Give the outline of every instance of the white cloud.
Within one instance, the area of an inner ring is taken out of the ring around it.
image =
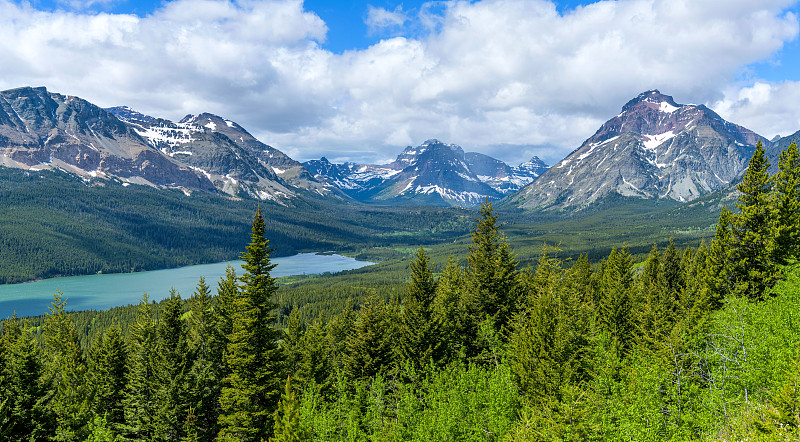
[[[335,54],[320,48],[328,28],[316,14],[304,10],[301,0],[174,0],[148,17],[104,14],[48,13],[0,0],[0,88],[42,84],[54,91],[80,96],[103,106],[128,105],[146,113],[176,119],[187,113],[209,111],[234,119],[256,135],[300,160],[321,157],[374,161],[391,158],[404,146],[435,137],[515,163],[537,154],[552,163],[576,147],[633,96],[654,87],[682,102],[711,102],[726,117],[767,135],[800,125],[787,97],[798,98],[796,83],[746,85],[741,92],[734,82],[749,64],[770,59],[787,42],[798,37],[798,18],[785,10],[797,1],[753,1],[632,0],[604,1],[559,14],[554,4],[545,0],[499,0],[436,2],[424,5],[413,19],[403,10],[368,9],[366,21],[376,27],[420,26],[430,30],[422,37],[397,37],[383,40],[368,48]],[[762,98],[779,105],[758,104]]]
[[[381,7],[376,7],[372,5],[368,5],[367,14],[365,21],[371,33],[372,32],[377,32],[389,28],[401,28],[409,19],[405,12],[402,10],[402,5],[398,5],[393,12]]]
[[[779,83],[758,82],[751,86],[740,88],[731,88],[726,94],[724,98],[714,103],[711,107],[724,118],[748,128],[769,139],[777,135],[784,136],[790,135],[800,130],[800,82],[787,81]]]

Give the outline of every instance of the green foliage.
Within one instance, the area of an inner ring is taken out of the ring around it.
[[[800,152],[795,142],[779,155],[779,171],[774,177],[774,189],[772,205],[775,209],[775,235],[774,260],[784,264],[788,259],[800,257]]]
[[[737,206],[740,213],[732,215],[732,241],[733,249],[731,275],[733,282],[733,290],[738,294],[754,299],[762,299],[765,289],[773,285],[778,273],[772,259],[774,222],[775,220],[774,209],[771,203],[772,182],[768,172],[769,164],[760,141],[749,163],[742,182],[737,188],[741,192]]]
[[[308,434],[300,427],[300,406],[295,394],[291,387],[290,377],[287,377],[285,389],[280,402],[276,410],[274,419],[275,425],[274,435],[270,439],[271,442],[300,442],[308,440]]]
[[[276,306],[271,299],[278,287],[269,272],[276,266],[270,262],[271,249],[265,236],[265,224],[259,210],[252,223],[251,242],[242,255],[244,272],[239,296],[234,301],[234,310],[232,320],[232,331],[229,337],[224,360],[229,372],[225,378],[220,398],[221,407],[219,440],[229,440],[258,441],[269,437],[272,427],[271,417],[279,398],[279,376],[282,369],[282,356],[277,344],[280,334],[273,326],[275,321],[274,310]]]
[[[518,281],[517,262],[504,235],[500,231],[501,224],[498,220],[498,216],[493,211],[492,204],[487,201],[481,205],[481,216],[477,221],[476,227],[472,229],[472,242],[467,259],[466,284],[467,282],[469,300],[475,303],[479,320],[488,315],[499,329],[505,326],[513,312],[514,307],[517,301]]]
[[[441,316],[434,315],[433,308],[433,302],[436,295],[436,284],[430,266],[430,261],[421,246],[410,265],[411,273],[411,280],[408,286],[408,291],[403,300],[400,329],[398,333],[399,340],[398,347],[400,358],[409,363],[416,369],[420,369],[433,361],[438,362],[443,358],[444,344],[442,337],[442,331]]]

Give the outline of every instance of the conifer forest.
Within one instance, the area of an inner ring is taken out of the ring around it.
[[[721,209],[713,239],[684,247],[667,238],[641,261],[622,243],[606,252],[604,259],[560,258],[558,246],[543,246],[535,264],[524,267],[503,232],[503,220],[488,201],[482,205],[473,225],[467,256],[451,256],[446,265],[435,264],[422,246],[404,266],[403,284],[362,291],[353,277],[351,287],[331,286],[319,291],[281,291],[272,271],[269,221],[258,210],[253,219],[249,243],[242,252],[243,268],[230,268],[220,281],[199,280],[194,293],[153,304],[145,295],[138,307],[114,309],[103,317],[70,312],[67,297],[56,292],[49,314],[39,318],[12,318],[3,322],[0,338],[0,441],[681,441],[800,440],[800,154],[795,143],[786,148],[773,175],[760,142],[741,181],[736,207]],[[365,296],[350,303],[357,289]]]

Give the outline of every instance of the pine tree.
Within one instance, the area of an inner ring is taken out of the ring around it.
[[[598,320],[603,330],[608,333],[619,354],[625,354],[630,349],[636,328],[635,319],[633,315],[634,307],[631,298],[631,291],[633,282],[632,265],[632,259],[627,247],[619,250],[615,247],[611,252],[604,266],[600,284],[600,302],[598,310]]]
[[[158,385],[156,381],[157,369],[157,346],[156,325],[153,319],[152,306],[149,302],[148,296],[145,292],[138,308],[136,321],[130,329],[129,365],[129,375],[124,402],[125,416],[125,436],[130,439],[141,440],[152,440],[154,435],[154,418],[157,409],[155,401]]]
[[[438,280],[432,308],[432,313],[441,326],[441,333],[445,353],[444,358],[453,358],[460,353],[470,354],[475,352],[467,350],[475,343],[477,334],[476,325],[474,318],[476,316],[475,305],[464,289],[464,276],[463,271],[451,255],[444,271]]]
[[[481,215],[471,233],[472,239],[472,244],[469,248],[467,275],[468,292],[478,307],[479,318],[475,322],[480,322],[486,317],[490,317],[498,331],[505,325],[513,312],[517,301],[518,283],[517,261],[500,229],[503,225],[498,222],[498,216],[494,214],[491,202],[487,201],[482,204],[480,209]]]
[[[331,391],[331,379],[333,372],[331,357],[331,348],[329,340],[326,334],[325,324],[319,320],[315,320],[306,330],[302,337],[299,347],[300,356],[298,369],[295,378],[300,391],[310,387],[317,388],[324,397]]]
[[[769,164],[760,140],[746,170],[742,183],[737,186],[740,193],[738,206],[740,213],[734,214],[732,219],[733,257],[732,274],[735,292],[751,299],[761,299],[766,289],[774,284],[778,273],[772,259],[774,246],[773,235],[774,214],[771,200],[772,183],[768,172]]]
[[[775,209],[775,247],[773,253],[773,258],[776,262],[785,263],[787,259],[800,257],[800,155],[796,143],[792,143],[779,155],[779,170],[774,179],[773,205]]]
[[[272,442],[300,442],[308,440],[308,435],[301,427],[300,423],[299,408],[300,406],[291,387],[290,377],[287,378],[285,389],[280,402],[274,416],[275,426],[274,436],[269,440]]]
[[[259,208],[253,222],[250,242],[242,256],[244,273],[241,279],[241,294],[234,302],[233,324],[224,360],[230,372],[225,379],[220,400],[221,407],[219,440],[259,441],[268,438],[272,429],[271,417],[279,399],[280,375],[282,368],[282,357],[277,345],[280,334],[273,326],[275,321],[275,305],[271,299],[278,287],[269,272],[276,266],[270,260],[271,249],[265,235],[265,225]]]
[[[56,439],[62,441],[83,440],[87,435],[89,419],[89,394],[86,377],[86,362],[79,341],[74,322],[66,313],[66,302],[61,293],[57,291],[43,325],[44,348],[48,355],[46,367],[47,374],[54,389],[54,395],[51,406],[57,417],[57,430]]]
[[[705,281],[705,289],[700,297],[701,301],[697,308],[704,311],[711,311],[719,309],[725,296],[731,293],[733,289],[732,274],[732,266],[733,240],[731,230],[732,214],[727,208],[723,206],[716,228],[715,235],[707,255],[703,280]]]
[[[200,440],[212,440],[218,432],[217,422],[219,415],[219,397],[221,392],[223,375],[222,366],[226,342],[220,326],[220,316],[218,312],[222,308],[214,309],[209,287],[205,284],[205,279],[201,277],[195,291],[190,299],[189,334],[189,349],[194,358],[189,378],[192,382],[191,392],[192,410],[192,429]]]
[[[301,344],[303,336],[303,332],[298,309],[294,307],[290,313],[285,327],[282,331],[282,338],[279,347],[284,357],[286,373],[294,377],[300,368],[301,359],[302,357],[301,350]]]
[[[118,434],[124,422],[124,407],[125,389],[127,382],[127,375],[128,349],[119,326],[115,325],[106,330],[90,351],[90,359],[91,383],[94,394],[92,405],[92,411],[95,416],[103,416],[105,428],[112,433]]]
[[[187,328],[185,322],[182,318],[183,313],[182,308],[183,304],[180,297],[173,288],[170,298],[164,305],[157,328],[158,343],[157,350],[157,367],[156,374],[157,386],[156,397],[158,402],[154,429],[156,437],[160,440],[177,440],[183,437],[184,424],[188,413],[188,403],[191,381],[189,376],[192,360],[187,341]]]
[[[392,316],[388,307],[384,301],[374,297],[369,297],[357,314],[352,330],[346,339],[344,361],[344,370],[349,380],[361,380],[384,372],[389,369],[394,361],[393,355],[394,335]]]
[[[436,293],[436,284],[430,266],[429,259],[421,246],[410,265],[411,271],[411,280],[408,285],[406,297],[404,297],[399,336],[398,350],[401,358],[411,364],[416,369],[420,369],[432,361],[439,362],[443,356],[443,351],[441,331],[442,327],[438,317],[433,314],[433,303]]]
[[[0,347],[4,353],[3,372],[0,377],[0,441],[41,441],[56,439],[56,417],[51,410],[50,404],[53,392],[49,379],[41,362],[40,350],[29,330],[29,324],[26,322],[20,325],[17,319],[5,320],[3,336],[0,340]]]

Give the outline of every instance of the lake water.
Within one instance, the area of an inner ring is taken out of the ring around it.
[[[174,287],[183,298],[189,298],[195,289],[200,277],[204,276],[214,295],[219,278],[225,274],[226,267],[231,264],[239,277],[243,274],[242,261],[226,262],[136,273],[106,274],[46,279],[27,283],[0,285],[0,319],[9,317],[15,312],[21,317],[47,313],[55,292],[61,290],[67,301],[67,310],[103,310],[111,307],[138,303],[144,292],[148,293],[150,299],[158,301],[169,297],[169,290]],[[333,254],[305,253],[287,257],[272,258],[271,262],[278,265],[271,273],[273,277],[334,272],[360,268],[373,263]]]

